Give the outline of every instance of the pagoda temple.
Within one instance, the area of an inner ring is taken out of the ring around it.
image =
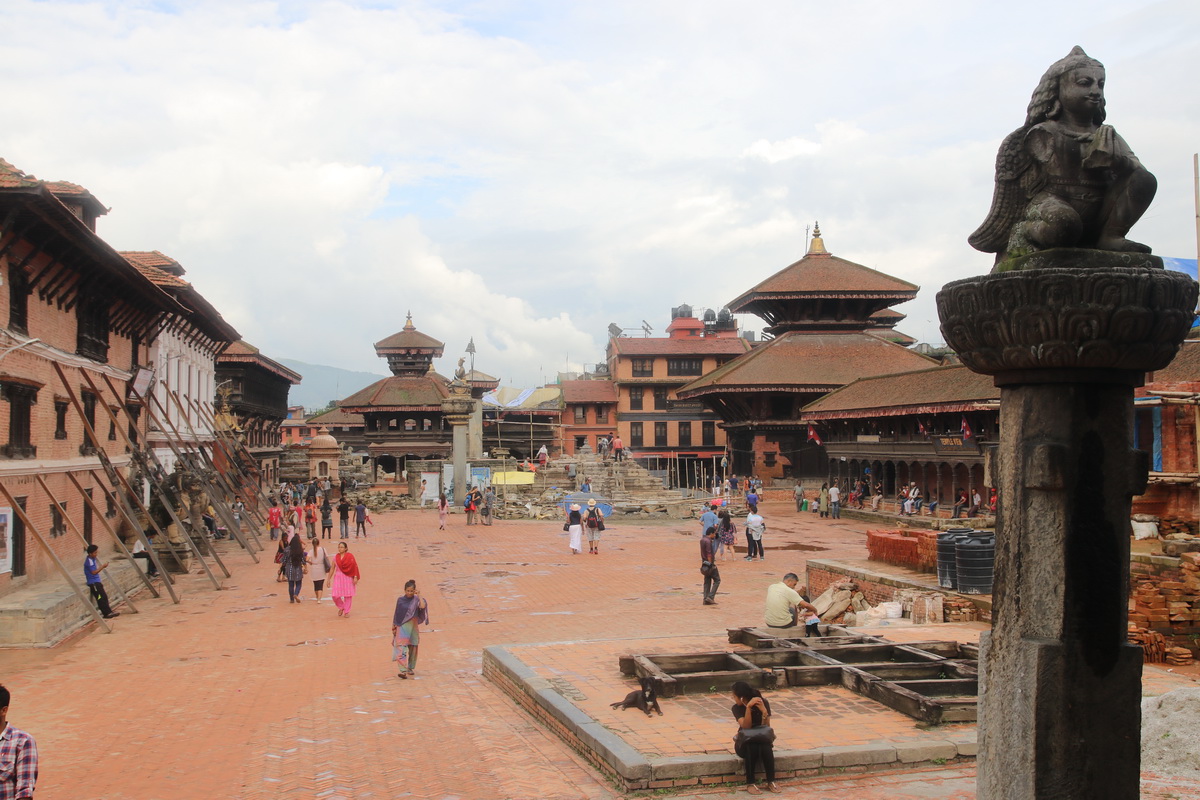
[[[861,377],[930,368],[938,363],[895,342],[907,338],[892,329],[903,316],[889,307],[915,298],[918,286],[833,255],[826,250],[818,225],[805,256],[746,291],[727,306],[734,313],[751,313],[765,320],[767,341],[676,391],[679,398],[700,400],[720,416],[728,436],[732,474],[772,477],[822,478],[828,471],[828,461],[818,432],[800,421],[802,407]]]
[[[442,414],[442,401],[449,396],[449,380],[433,371],[432,361],[443,354],[445,344],[417,330],[409,313],[402,330],[374,344],[377,355],[386,360],[392,375],[367,386],[338,403],[341,412],[362,415],[364,437],[373,466],[389,473],[403,470],[405,458],[449,458],[452,452],[451,431]]]

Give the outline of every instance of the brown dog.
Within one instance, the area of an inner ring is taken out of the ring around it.
[[[649,716],[652,708],[659,716],[663,715],[657,700],[653,679],[644,677],[639,680],[641,688],[630,693],[621,701],[611,704],[611,708],[623,710],[634,706]]]

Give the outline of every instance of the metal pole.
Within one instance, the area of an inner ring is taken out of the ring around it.
[[[95,620],[109,633],[113,631],[94,604],[90,595],[82,591],[75,580],[65,566],[40,533],[25,512],[15,500],[4,485],[0,482],[0,491],[26,527],[34,536],[54,562],[57,568]]]
[[[82,485],[74,475],[68,472],[66,476],[80,493],[84,501],[92,510],[106,530],[131,561],[133,560],[132,554],[127,549],[114,527],[108,522],[107,518],[93,498],[87,495]],[[147,551],[160,573],[165,576],[166,572],[144,533],[136,526],[132,526],[141,538]],[[155,598],[160,596],[157,590],[143,571],[139,569],[143,583]],[[164,581],[170,590],[170,581]]]
[[[90,544],[82,532],[64,510],[62,514],[64,520],[70,528],[84,545],[85,551]],[[118,581],[114,579],[113,586],[119,599],[119,603],[126,603],[134,613],[140,613],[136,607],[125,593]],[[41,475],[35,475],[35,479],[38,484],[55,505],[62,509],[62,505],[51,491]],[[132,557],[121,543],[121,547],[132,563]],[[140,569],[136,564],[132,564],[140,574]]]

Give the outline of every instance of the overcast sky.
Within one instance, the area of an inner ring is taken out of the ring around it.
[[[474,336],[477,367],[514,386],[540,383],[562,369],[601,361],[609,324],[638,328],[644,319],[661,335],[674,304],[718,307],[804,254],[807,227],[818,219],[830,252],[921,285],[899,328],[923,341],[940,342],[933,295],[948,280],[988,271],[992,259],[969,248],[965,239],[987,214],[998,142],[1022,123],[1030,95],[1044,69],[1078,44],[1108,67],[1108,118],[1159,180],[1158,198],[1131,235],[1165,256],[1196,258],[1192,155],[1200,146],[1200,2],[1049,2],[709,2],[705,0],[569,2],[80,2],[0,0],[0,75],[6,106],[0,130],[0,156],[39,178],[80,182],[113,210],[99,222],[100,235],[119,250],[160,250],[183,263],[190,279],[246,338],[271,356],[385,373],[371,344],[400,329],[410,308],[419,329],[446,342],[443,375]]]

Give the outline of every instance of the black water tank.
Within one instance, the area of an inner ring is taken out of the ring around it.
[[[956,560],[958,591],[968,594],[991,594],[993,586],[995,551],[995,536],[991,533],[977,533],[957,543]]]
[[[939,587],[953,590],[958,588],[957,573],[957,542],[976,532],[971,528],[953,528],[938,534],[937,539],[938,556],[937,561],[937,571]]]

